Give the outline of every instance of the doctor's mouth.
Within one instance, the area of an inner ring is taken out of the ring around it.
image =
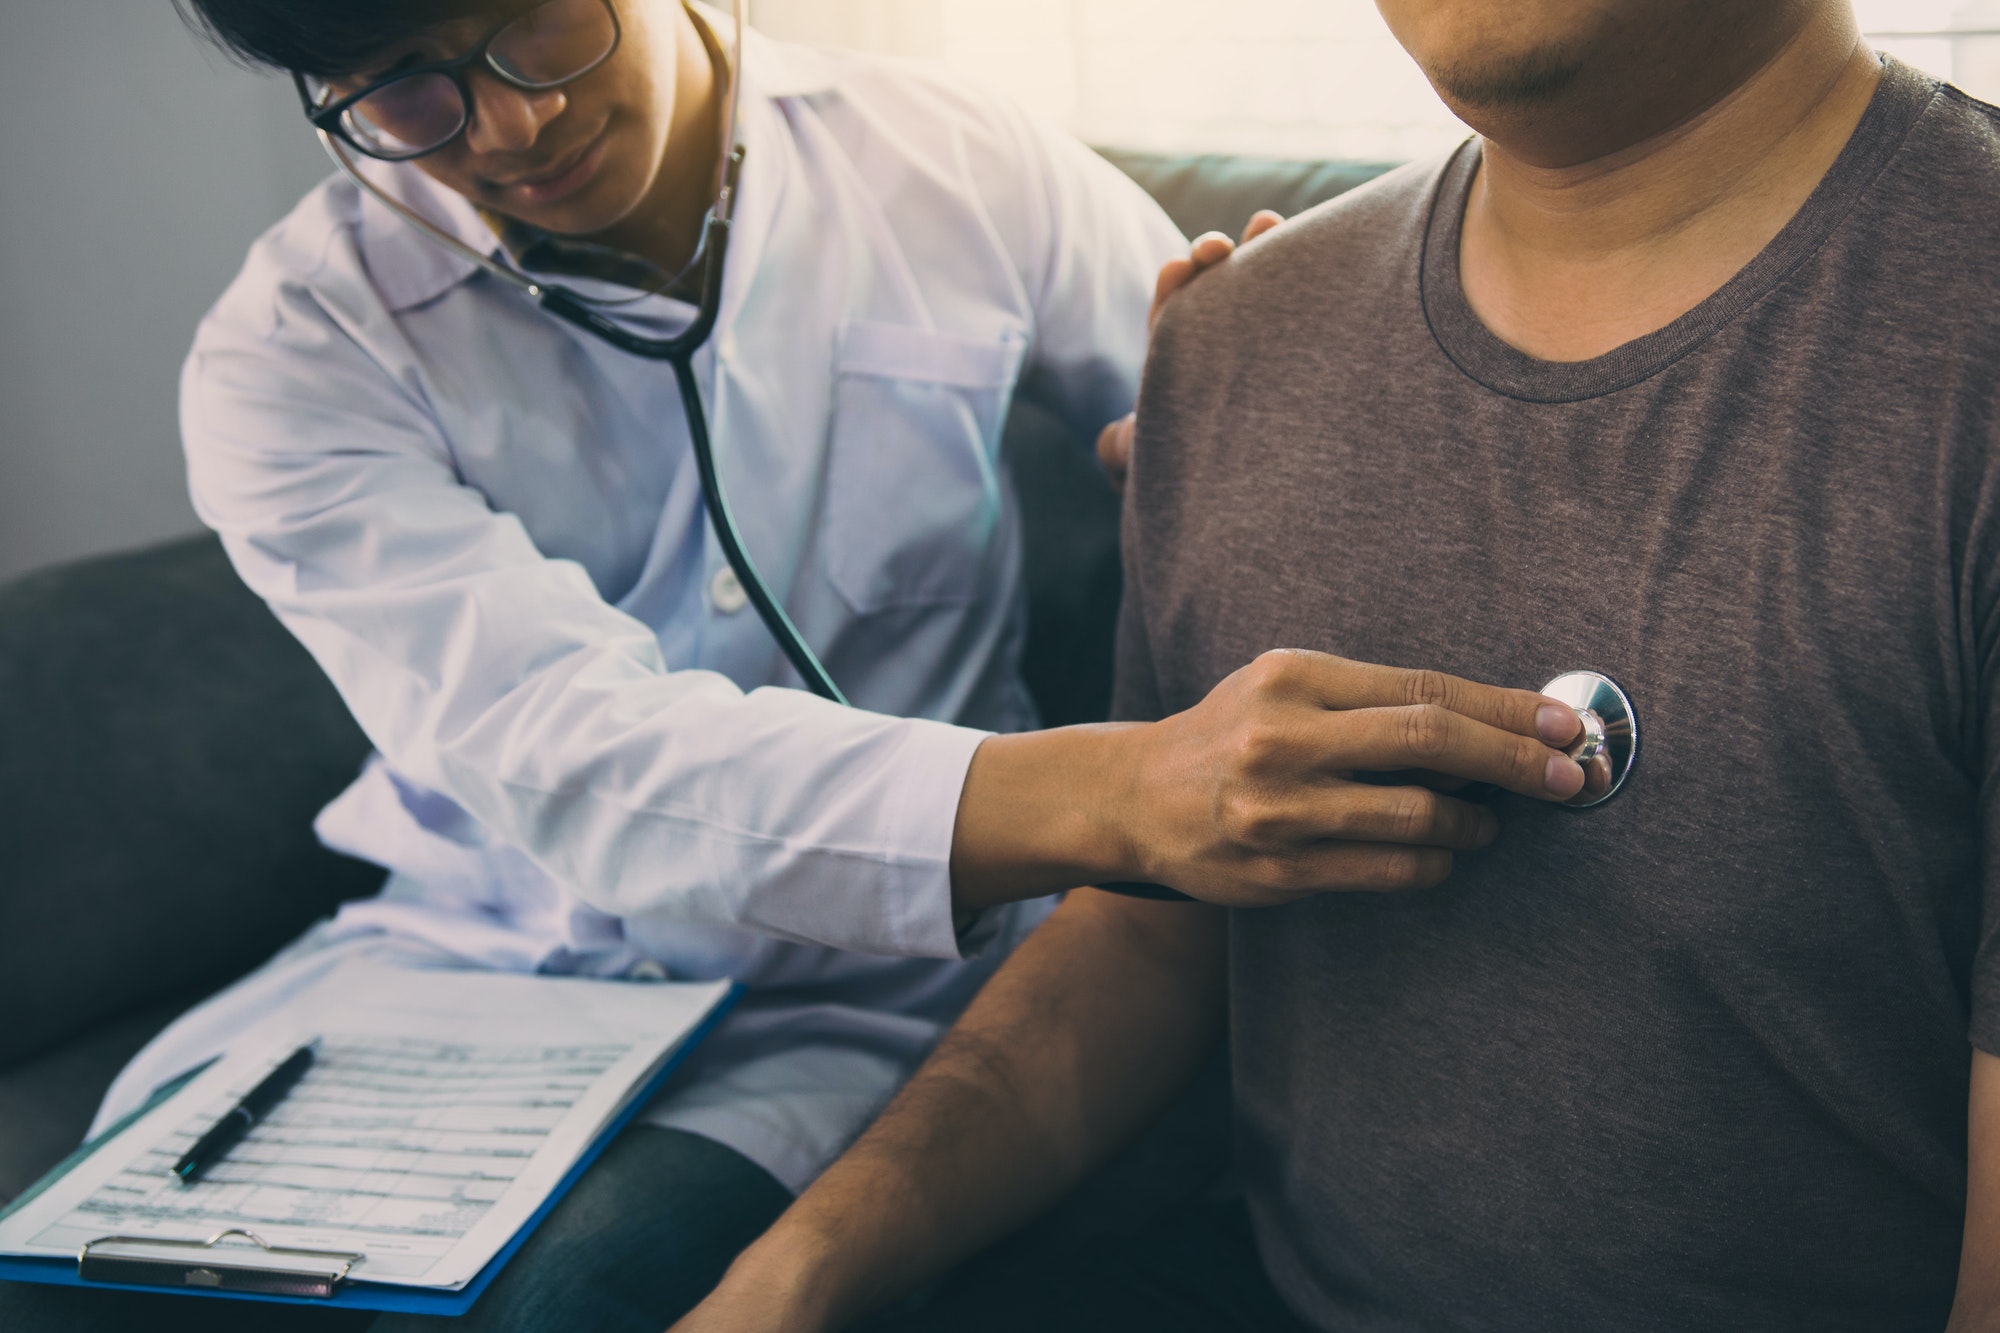
[[[506,181],[487,181],[487,188],[495,195],[513,199],[530,206],[546,206],[573,197],[594,182],[605,159],[613,128],[608,125],[579,149],[547,170]]]

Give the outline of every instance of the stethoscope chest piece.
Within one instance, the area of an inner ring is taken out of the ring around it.
[[[1576,810],[1600,805],[1617,794],[1629,777],[1638,756],[1640,740],[1636,713],[1627,694],[1617,683],[1599,672],[1573,671],[1557,677],[1542,688],[1541,693],[1575,708],[1585,728],[1582,737],[1567,751],[1585,771],[1585,787],[1566,804]]]

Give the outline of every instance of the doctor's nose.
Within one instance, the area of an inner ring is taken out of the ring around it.
[[[476,154],[521,152],[533,147],[543,127],[567,109],[567,97],[563,89],[523,90],[512,86],[481,70],[471,74],[472,106],[471,119],[465,130],[465,143]]]

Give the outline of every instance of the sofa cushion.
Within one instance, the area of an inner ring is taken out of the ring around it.
[[[15,1196],[81,1143],[106,1090],[121,1068],[152,1037],[200,997],[198,992],[159,1001],[72,1037],[57,1048],[0,1072],[0,1203]]]
[[[0,1069],[166,997],[217,988],[259,962],[338,902],[375,891],[380,871],[326,852],[310,832],[313,817],[356,773],[368,745],[315,663],[232,573],[215,538],[205,537],[53,569],[0,588],[0,1013]]]
[[[1185,235],[1192,237],[1214,230],[1237,236],[1254,212],[1270,208],[1289,218],[1358,186],[1391,169],[1393,164],[1334,161],[1316,162],[1217,154],[1179,155],[1103,149],[1098,150],[1151,194]]]

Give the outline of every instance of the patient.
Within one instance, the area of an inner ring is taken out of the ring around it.
[[[1228,1030],[1240,1194],[1186,1203],[1137,1236],[1052,1254],[1018,1246],[966,1267],[891,1329],[1420,1330],[2000,1329],[2000,967],[1988,886],[2000,867],[2000,113],[1868,51],[1843,0],[1381,0],[1398,37],[1480,138],[1286,225],[1199,280],[1166,311],[1146,378],[1129,494],[1120,707],[1127,719],[1170,716],[1276,644],[1532,687],[1572,667],[1605,671],[1632,691],[1647,743],[1631,783],[1602,808],[1578,812],[1504,798],[1508,832],[1492,853],[1425,895],[1333,894],[1257,913],[1078,894],[1008,964],[885,1116],[737,1265],[684,1329],[833,1329],[886,1304],[1034,1217],[1153,1116]]]

